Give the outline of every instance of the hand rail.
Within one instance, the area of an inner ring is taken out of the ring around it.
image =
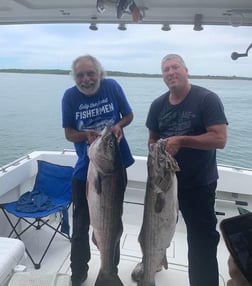
[[[3,173],[7,172],[7,169],[11,167],[19,165],[21,161],[25,160],[23,159],[29,159],[27,160],[31,159],[29,154],[27,154],[8,164],[3,166],[3,167],[0,168],[0,172],[4,172]]]

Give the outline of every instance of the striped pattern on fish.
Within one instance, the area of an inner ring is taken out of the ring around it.
[[[177,182],[176,173],[179,169],[176,160],[169,154],[165,150],[165,140],[159,140],[149,152],[147,164],[148,170],[148,176],[147,183],[144,206],[144,213],[142,225],[138,240],[139,240],[143,256],[142,261],[135,268],[132,273],[132,278],[138,282],[137,286],[155,286],[155,275],[163,266],[167,269],[168,267],[166,255],[166,251],[169,246],[174,235],[178,216]]]
[[[117,141],[110,128],[106,127],[98,138],[90,145],[88,153],[90,159],[87,182],[87,196],[90,214],[90,222],[93,228],[93,240],[100,252],[100,259],[101,263],[99,273],[94,286],[124,286],[117,273],[117,265],[119,261],[119,244],[123,229],[122,220],[123,204],[124,194],[127,182],[126,172],[122,165]]]

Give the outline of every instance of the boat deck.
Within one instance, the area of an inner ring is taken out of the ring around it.
[[[168,270],[164,270],[156,274],[156,285],[164,286],[167,285],[174,285],[173,282],[176,282],[176,285],[189,285],[187,276],[186,253],[186,248],[176,247],[177,243],[185,246],[184,236],[180,234],[175,235],[172,245],[167,252],[169,261],[170,262]],[[139,245],[137,242],[137,229],[129,225],[124,225],[125,230],[122,237],[121,244],[121,258],[119,266],[119,275],[125,286],[137,285],[131,278],[131,272],[135,266],[141,259],[141,253]],[[28,257],[26,261],[27,271],[34,271],[44,273],[55,273],[55,272],[71,274],[70,267],[70,242],[62,237],[58,237],[53,243],[52,247],[43,261],[39,270],[35,270]],[[88,280],[82,285],[93,286],[97,276],[99,269],[100,262],[99,253],[93,243],[91,243],[91,258],[89,266]],[[31,239],[27,238],[26,242],[31,247],[33,253],[39,252],[39,250],[44,243],[46,234],[44,232],[42,237],[40,233],[39,237],[33,234]]]
[[[126,193],[123,218],[124,224],[124,231],[121,240],[121,258],[119,266],[119,275],[125,286],[132,286],[137,284],[131,278],[131,273],[136,264],[141,260],[141,253],[140,246],[137,240],[142,221],[143,207],[143,193],[137,191],[133,188],[129,187]],[[175,235],[170,246],[167,250],[167,255],[169,266],[168,270],[163,269],[162,271],[156,274],[156,286],[162,286],[172,285],[183,286],[189,285],[188,278],[187,253],[187,247],[185,227],[182,217],[180,215]],[[41,265],[40,270],[35,270],[28,256],[24,264],[27,266],[27,271],[33,271],[45,273],[55,273],[55,272],[71,274],[70,267],[70,241],[61,236],[57,236],[51,246]],[[28,245],[31,252],[34,257],[39,259],[39,254],[43,249],[49,230],[41,229],[40,231],[32,230],[22,237],[26,245]],[[93,286],[98,273],[100,264],[99,253],[94,244],[90,241],[91,249],[91,260],[89,264],[90,268],[88,274],[88,278],[83,285],[88,286]],[[228,252],[222,240],[219,245],[218,257],[220,269],[220,286],[225,286],[228,279],[227,259],[228,257]],[[50,219],[58,220],[55,217]],[[231,209],[229,204],[228,209]],[[232,207],[233,211],[236,208]]]

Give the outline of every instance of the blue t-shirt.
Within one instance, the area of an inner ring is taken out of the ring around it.
[[[86,96],[78,90],[76,86],[71,87],[65,91],[62,101],[62,124],[63,128],[71,128],[80,131],[88,130],[92,129],[100,131],[111,121],[115,124],[120,121],[121,117],[132,113],[132,110],[120,85],[114,79],[102,79],[99,89],[95,95],[91,96]],[[78,158],[74,172],[74,177],[81,180],[86,180],[89,160],[87,153],[88,146],[87,142],[76,142],[74,145]],[[133,164],[134,160],[132,156],[126,140],[124,136],[119,145],[121,153],[123,165],[126,168]]]
[[[192,85],[189,93],[183,101],[176,105],[171,105],[168,100],[169,92],[164,94],[152,102],[147,118],[146,123],[147,128],[160,135],[160,138],[165,138],[178,135],[188,135],[190,136],[203,134],[207,132],[207,127],[218,124],[228,124],[224,111],[223,104],[217,95],[211,91],[199,86]],[[190,148],[181,148],[175,156],[176,159],[180,168],[180,172],[177,172],[178,184],[182,186],[193,186],[210,184],[218,179],[217,165],[216,160],[216,150],[202,150]]]

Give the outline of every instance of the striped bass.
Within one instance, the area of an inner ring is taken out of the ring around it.
[[[176,173],[179,169],[176,160],[169,154],[165,150],[165,141],[161,139],[157,143],[153,144],[152,148],[149,152],[147,161],[148,175],[144,206],[144,212],[142,225],[138,240],[140,244],[143,256],[141,261],[134,269],[132,273],[132,279],[138,282],[137,286],[155,286],[155,273],[161,270],[163,266],[166,270],[168,266],[166,255],[166,250],[169,246],[174,235],[178,216],[177,182]]]
[[[100,269],[94,286],[124,286],[117,273],[118,271],[117,266],[119,262],[120,252],[120,239],[123,231],[122,218],[124,193],[126,188],[127,181],[126,172],[122,165],[118,143],[110,127],[105,127],[101,134],[90,146],[88,152],[90,160],[87,179],[87,197],[90,215],[90,223],[93,228],[93,240],[100,252]]]

